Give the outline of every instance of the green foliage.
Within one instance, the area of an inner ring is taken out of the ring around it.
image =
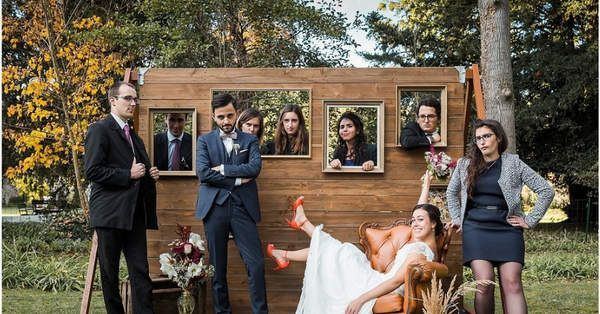
[[[129,11],[117,15],[122,24],[104,29],[103,34],[113,38],[113,42],[123,50],[137,54],[139,65],[166,67],[308,67],[344,65],[348,57],[348,46],[355,44],[347,32],[349,24],[344,15],[336,9],[340,4],[337,0],[316,1],[312,0],[267,0],[263,1],[219,0],[198,1],[188,0],[141,0]]]
[[[575,184],[588,190],[597,190],[598,186],[598,59],[598,3],[591,0],[566,1],[548,0],[510,1],[511,41],[515,95],[515,116],[518,153],[530,166],[543,174],[554,173],[558,181],[567,184],[571,193]],[[470,65],[479,61],[479,17],[476,1],[385,0],[380,9],[392,11],[395,15],[392,19],[385,18],[376,11],[364,16],[364,26],[370,36],[378,42],[377,51],[362,54],[377,65],[392,64],[404,66],[441,66]]]
[[[64,231],[57,230],[51,224],[43,223],[3,223],[2,259],[3,271],[3,280],[2,284],[4,288],[30,288],[48,291],[67,291],[74,290],[81,291],[85,284],[85,278],[91,241],[66,237]],[[127,275],[125,264],[122,258],[120,276],[121,280],[125,280]],[[95,276],[94,287],[99,288],[99,276]]]

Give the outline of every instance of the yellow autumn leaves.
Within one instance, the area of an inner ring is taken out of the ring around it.
[[[48,172],[60,176],[73,176],[75,163],[81,163],[85,133],[90,124],[107,113],[106,91],[123,72],[123,65],[128,62],[119,54],[114,52],[106,41],[90,36],[91,32],[113,22],[107,22],[96,16],[65,22],[61,4],[54,1],[31,1],[23,7],[25,18],[3,17],[3,43],[21,51],[26,60],[9,59],[3,63],[2,79],[6,113],[4,122],[3,139],[19,157],[6,169],[5,175],[21,191],[32,197],[48,192],[48,182],[56,182],[56,178],[47,177]],[[82,178],[81,173],[75,173],[75,177],[62,181],[73,182]]]

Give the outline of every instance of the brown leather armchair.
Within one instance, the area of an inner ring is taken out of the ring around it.
[[[437,252],[435,252],[435,261],[422,263],[422,265],[412,267],[407,270],[404,297],[393,292],[378,298],[373,308],[373,313],[422,313],[422,290],[429,286],[434,271],[438,279],[448,277],[448,267],[444,264],[452,234],[452,228],[437,237]],[[388,225],[382,225],[377,223],[365,222],[359,226],[359,240],[364,249],[373,269],[383,272],[391,268],[397,251],[411,239],[411,229],[407,224],[406,219],[399,219]]]

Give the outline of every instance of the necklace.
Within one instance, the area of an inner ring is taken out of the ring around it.
[[[485,171],[483,172],[487,172],[500,158],[497,159],[492,162],[487,166],[486,167]]]

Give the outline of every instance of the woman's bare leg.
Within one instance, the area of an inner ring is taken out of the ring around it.
[[[277,249],[273,250],[273,255],[279,260],[287,260],[285,259],[292,261],[306,261],[308,256],[309,250],[309,248],[304,248],[304,249],[293,251],[289,251]]]
[[[303,206],[304,205],[299,205],[296,210],[295,220],[300,226],[301,224],[301,230],[305,232],[309,237],[312,237],[312,234],[315,228],[315,227],[307,218],[304,211]]]

